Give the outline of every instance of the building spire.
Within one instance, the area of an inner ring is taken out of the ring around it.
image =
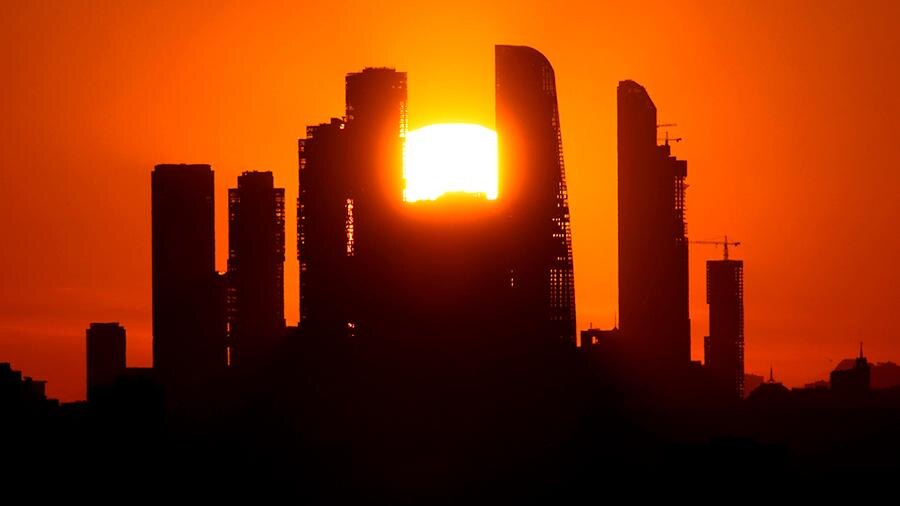
[[[863,341],[860,341],[859,354],[859,358],[862,359],[864,358],[863,347]]]
[[[773,367],[770,363],[770,374],[768,382],[770,383],[774,383]]]

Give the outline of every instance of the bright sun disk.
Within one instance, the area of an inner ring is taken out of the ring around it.
[[[496,200],[498,189],[497,146],[497,133],[481,125],[460,123],[430,125],[408,132],[404,148],[403,167],[405,181],[404,200],[410,202],[421,200],[433,200],[448,192],[483,193],[487,199]]]

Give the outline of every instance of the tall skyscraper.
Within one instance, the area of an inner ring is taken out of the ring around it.
[[[704,338],[705,367],[732,391],[735,399],[743,398],[744,368],[744,329],[743,306],[743,261],[726,259],[707,262],[707,303],[709,307],[709,335]]]
[[[657,116],[656,107],[643,87],[628,79],[619,83],[617,91],[618,113],[618,239],[620,327],[624,337],[632,342],[646,360],[658,366],[676,368],[690,364],[690,325],[688,303],[688,245],[684,212],[687,163],[672,156],[669,144],[657,145]]]
[[[401,317],[391,303],[391,296],[398,287],[396,272],[401,268],[395,255],[403,193],[402,162],[403,141],[407,128],[407,104],[406,73],[384,68],[367,68],[360,72],[348,74],[346,78],[346,118],[307,129],[307,137],[299,143],[298,255],[301,268],[301,328],[330,335],[383,334],[391,331]]]
[[[299,140],[299,193],[297,211],[297,248],[300,267],[300,328],[318,335],[342,335],[354,318],[351,313],[352,294],[348,285],[355,252],[354,237],[354,207],[347,167],[344,161],[345,150],[344,121],[335,118],[329,123],[307,127],[306,138]]]
[[[285,229],[284,189],[274,187],[272,172],[244,172],[238,179],[238,187],[229,190],[228,317],[232,365],[254,364],[260,365],[271,356],[284,332],[284,265]]]
[[[404,288],[399,284],[404,267],[395,253],[401,247],[400,214],[403,204],[403,169],[402,164],[403,144],[407,130],[407,73],[388,68],[367,68],[360,72],[348,74],[346,78],[346,159],[351,185],[348,199],[345,203],[345,230],[348,243],[352,248],[353,279],[350,283],[354,293],[354,315],[348,323],[353,333],[380,336],[396,335],[398,326],[404,322],[404,317],[393,302],[398,291]]]
[[[116,322],[110,323],[91,323],[86,332],[87,390],[87,398],[89,402],[96,402],[115,385],[116,381],[120,379],[126,369],[126,330]]]
[[[169,396],[185,393],[193,386],[199,386],[213,379],[226,365],[224,295],[223,277],[215,271],[214,245],[214,175],[209,165],[182,165],[157,165],[152,173],[152,261],[153,365]]]
[[[509,283],[512,289],[513,306],[517,308],[515,317],[526,332],[547,336],[576,345],[574,281],[570,220],[554,71],[548,60],[539,52],[529,47],[499,45],[495,47],[496,85],[496,127],[498,135],[499,196],[509,218],[508,265]]]

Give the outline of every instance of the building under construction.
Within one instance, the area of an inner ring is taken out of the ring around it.
[[[645,89],[636,82],[628,80],[619,83],[617,91],[618,113],[618,239],[620,328],[624,336],[647,362],[659,371],[683,368],[690,364],[690,325],[688,301],[688,246],[685,217],[685,196],[687,163],[672,156],[669,142],[657,145],[657,109]]]
[[[704,343],[705,366],[715,378],[726,386],[736,400],[744,397],[744,322],[743,299],[743,261],[726,259],[707,261],[707,303],[709,307],[709,335],[705,336]]]
[[[523,332],[534,332],[576,346],[575,301],[571,227],[554,70],[544,55],[530,47],[497,45],[495,49],[496,81],[496,126],[498,138],[499,198],[509,218],[509,274],[515,306],[520,309],[518,321],[523,327]]]

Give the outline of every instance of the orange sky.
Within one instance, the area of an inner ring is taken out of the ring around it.
[[[49,382],[48,394],[70,401],[84,396],[84,330],[90,321],[118,320],[127,327],[130,365],[150,365],[150,169],[159,162],[211,163],[216,172],[218,266],[224,271],[227,241],[226,190],[242,170],[273,170],[291,205],[287,220],[286,315],[290,324],[297,321],[297,267],[295,259],[296,140],[307,126],[343,112],[343,74],[369,66],[392,66],[409,73],[410,128],[451,120],[494,126],[493,43],[530,45],[545,53],[555,67],[572,212],[579,328],[611,325],[616,308],[616,206],[615,91],[618,80],[632,78],[647,87],[664,122],[677,122],[675,154],[689,161],[688,230],[691,239],[710,239],[725,233],[744,242],[734,255],[745,260],[747,371],[762,373],[773,363],[777,377],[794,386],[822,377],[864,339],[870,360],[900,360],[900,268],[893,262],[900,247],[896,224],[900,215],[900,64],[900,2],[664,2],[640,5],[516,1],[500,4],[481,2],[284,2],[258,6],[256,2],[5,2],[0,20],[0,226],[2,230],[0,298],[0,359]],[[721,253],[710,246],[691,246],[693,356],[700,360],[706,324],[704,261]]]

